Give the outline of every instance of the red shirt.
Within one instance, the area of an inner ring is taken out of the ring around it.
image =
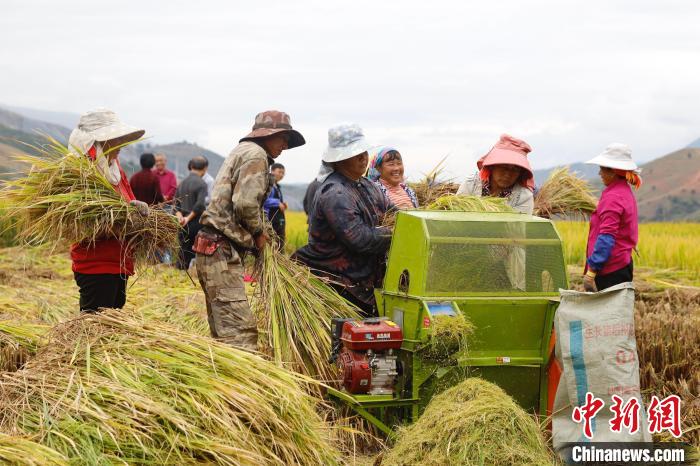
[[[134,266],[132,254],[127,249],[125,245],[116,239],[105,239],[97,241],[89,247],[80,243],[72,244],[70,252],[72,263],[72,271],[84,274],[118,274],[128,276],[134,275]],[[126,201],[135,200],[134,194],[131,189],[125,173],[119,165],[121,176],[120,182],[115,188]],[[94,147],[88,153],[91,158],[95,158]],[[115,163],[119,164],[118,159]]]
[[[161,193],[160,184],[160,180],[152,170],[148,169],[144,169],[132,175],[129,183],[136,199],[145,202],[150,205],[161,203],[164,199]]]
[[[638,241],[638,223],[637,204],[633,193],[626,180],[618,178],[605,188],[602,193],[597,207],[591,217],[586,256],[591,257],[598,235],[605,234],[611,235],[615,240],[613,248],[608,259],[602,269],[597,273],[604,275],[626,267],[632,259],[632,252]]]
[[[177,186],[177,180],[175,174],[167,169],[162,172],[154,169],[153,172],[158,178],[160,185],[160,189],[163,196],[167,201],[172,200],[175,194]]]

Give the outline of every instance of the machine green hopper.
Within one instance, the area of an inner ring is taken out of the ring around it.
[[[353,342],[353,354],[340,364],[347,383],[348,377],[362,377],[364,367],[369,380],[365,383],[347,384],[344,390],[329,390],[330,395],[352,406],[356,411],[390,436],[394,426],[415,421],[434,395],[468,377],[481,377],[499,385],[529,412],[546,413],[548,398],[548,372],[550,336],[560,288],[568,288],[568,282],[561,240],[551,220],[515,213],[489,213],[442,211],[403,211],[397,217],[382,290],[375,290],[380,319],[363,323],[338,323],[334,341],[345,344],[351,331],[373,345],[389,335],[385,328],[400,327],[403,340],[388,350],[389,345],[360,347]],[[438,315],[454,316],[462,313],[476,327],[466,346],[446,360],[437,361],[426,356],[421,349],[433,320]],[[383,390],[373,389],[375,381],[382,379]],[[369,334],[381,324],[385,330]]]

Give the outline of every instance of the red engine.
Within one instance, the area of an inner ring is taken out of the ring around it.
[[[331,359],[336,360],[342,376],[344,388],[350,393],[357,394],[393,394],[399,367],[396,352],[401,347],[403,340],[401,328],[390,320],[376,319],[354,320],[333,320],[333,352]]]

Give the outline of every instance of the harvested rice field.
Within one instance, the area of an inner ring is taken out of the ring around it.
[[[75,464],[78,459],[90,458],[89,464],[145,463],[184,464],[203,461],[221,464],[343,463],[348,464],[371,464],[386,457],[386,464],[409,464],[372,435],[364,423],[333,411],[314,396],[320,391],[314,380],[279,367],[272,358],[251,356],[210,340],[203,294],[184,272],[160,265],[129,280],[127,304],[123,311],[78,319],[78,293],[66,254],[51,254],[45,249],[0,249],[0,399],[3,409],[0,418],[0,457],[12,461],[13,455],[28,458],[23,464]],[[700,289],[670,287],[654,281],[646,282],[641,272],[635,309],[642,386],[645,394],[677,394],[682,397],[684,440],[700,447]],[[555,461],[549,452],[537,449],[537,437],[532,436],[534,449],[512,455],[543,455]],[[222,390],[233,389],[247,401],[216,395]],[[265,425],[251,427],[258,418],[250,404],[267,418]],[[248,438],[243,444],[235,430],[244,422]],[[242,380],[239,372],[244,366],[251,377]],[[276,390],[274,405],[269,403],[269,390]],[[581,286],[572,272],[572,286]],[[402,431],[402,438],[410,438],[411,431]],[[216,414],[226,410],[225,420]],[[539,433],[546,440],[546,429]],[[253,416],[247,422],[241,416]],[[429,448],[440,448],[439,442]]]

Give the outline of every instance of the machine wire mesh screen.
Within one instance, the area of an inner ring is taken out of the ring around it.
[[[566,285],[564,260],[560,241],[552,225],[547,222],[450,222],[435,220],[425,220],[429,236],[429,250],[426,292],[455,294],[470,293],[500,293],[517,292],[538,293],[555,292]]]

